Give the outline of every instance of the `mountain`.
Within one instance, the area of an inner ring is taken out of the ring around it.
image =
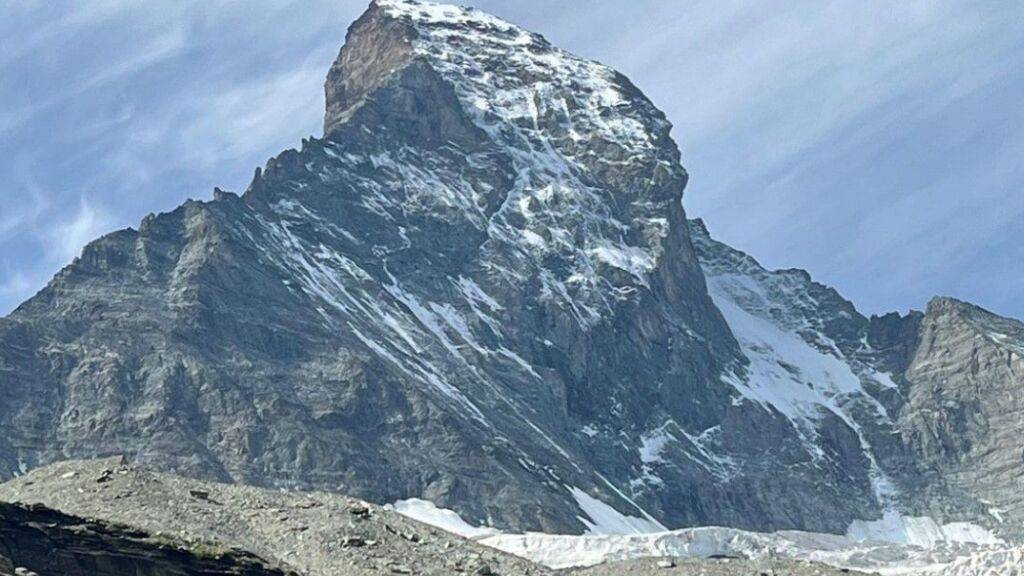
[[[0,474],[12,476],[56,460],[120,454],[161,470],[209,479],[268,487],[335,490],[380,503],[419,497],[456,511],[469,522],[517,531],[579,532],[644,531],[700,525],[807,530],[891,538],[1021,536],[1022,325],[954,301],[936,300],[925,313],[865,318],[839,294],[800,271],[767,271],[748,256],[711,239],[702,223],[688,222],[680,200],[688,179],[665,117],[625,76],[560,50],[541,37],[478,11],[405,0],[376,0],[352,27],[326,82],[325,134],[271,159],[241,196],[217,190],[212,201],[193,201],[89,244],[47,287],[0,322]]]
[[[725,316],[749,363],[737,387],[747,398],[786,415],[813,451],[815,444],[828,451],[827,421],[837,418],[843,422],[837,427],[854,433],[861,448],[849,463],[851,472],[865,474],[883,518],[873,522],[853,522],[850,534],[922,544],[945,538],[938,523],[974,522],[1017,541],[1024,533],[1022,522],[1024,405],[1023,324],[951,298],[935,298],[924,313],[865,317],[833,289],[815,282],[802,270],[767,271],[747,255],[712,239],[703,221],[691,221],[691,230],[713,300]]]

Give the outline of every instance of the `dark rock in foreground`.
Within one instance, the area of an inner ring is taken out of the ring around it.
[[[39,505],[27,506],[0,502],[0,576],[124,576],[129,574],[139,576],[297,576],[295,572],[275,568],[261,559],[245,551],[220,547],[215,544],[188,543],[171,537],[156,537],[133,528],[70,516]]]

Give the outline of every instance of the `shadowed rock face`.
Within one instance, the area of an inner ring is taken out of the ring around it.
[[[899,486],[922,486],[915,449],[897,434],[914,380],[902,376],[918,349],[920,317],[865,319],[842,297],[798,271],[770,272],[689,225],[680,201],[687,179],[665,116],[625,78],[604,66],[566,54],[540,37],[477,11],[396,0],[377,0],[355,24],[326,82],[325,135],[268,161],[242,197],[219,191],[212,202],[193,202],[93,242],[39,294],[0,322],[0,475],[61,459],[121,454],[166,471],[265,486],[335,489],[380,503],[419,496],[456,510],[469,520],[515,530],[582,531],[595,520],[577,502],[582,492],[650,526],[721,525],[842,532],[852,519],[877,517],[892,495],[880,493],[879,477]],[[793,337],[810,368],[757,340],[768,328]]]
[[[197,547],[193,549],[173,541],[154,539],[147,534],[133,529],[106,524],[98,521],[87,521],[39,506],[28,506],[0,503],[0,575],[9,576],[33,573],[42,576],[122,576],[129,574],[140,576],[282,576],[294,574],[269,566],[260,559],[244,551]]]

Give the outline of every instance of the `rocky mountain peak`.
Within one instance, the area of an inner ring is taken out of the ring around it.
[[[926,314],[933,316],[945,314],[963,314],[972,315],[978,312],[985,313],[983,309],[970,303],[952,297],[944,296],[936,296],[929,301],[926,310]]]
[[[976,305],[949,297],[936,297],[929,302],[923,321],[926,328],[935,338],[979,338],[985,343],[999,347],[1024,358],[1024,323],[1008,318],[1002,317]]]
[[[649,289],[702,300],[699,307],[709,308],[680,201],[687,179],[666,118],[627,78],[607,67],[556,48],[539,35],[474,9],[402,0],[378,0],[353,25],[326,82],[325,148],[335,160],[330,170],[354,172],[364,168],[394,175],[394,183],[416,197],[406,209],[417,210],[422,205],[431,218],[442,218],[453,226],[475,228],[483,245],[496,250],[503,245],[543,271],[543,290],[556,299],[575,299],[579,322],[593,323],[614,303]],[[409,165],[431,164],[424,173],[411,173]],[[468,162],[475,173],[466,175],[462,168]]]
[[[346,42],[328,77],[325,132],[329,135],[346,123],[372,98],[388,98],[407,114],[406,121],[435,122],[432,144],[471,145],[481,134],[470,134],[475,127],[491,144],[515,151],[517,164],[529,163],[552,178],[596,178],[620,184],[618,192],[679,198],[686,181],[674,142],[669,137],[670,125],[660,111],[622,75],[609,68],[558,49],[541,36],[474,9],[405,0],[381,0],[373,3],[365,14],[350,28]],[[458,102],[438,102],[454,94]]]

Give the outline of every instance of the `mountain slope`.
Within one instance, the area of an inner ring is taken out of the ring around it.
[[[739,373],[728,377],[749,400],[786,415],[818,458],[832,451],[829,421],[839,420],[855,433],[862,449],[849,455],[844,469],[866,478],[873,494],[865,510],[879,519],[872,522],[855,521],[850,527],[850,535],[925,544],[948,537],[940,524],[970,521],[1016,541],[1024,534],[1020,513],[1024,471],[1020,457],[1024,407],[1024,374],[1021,370],[1024,324],[1003,318],[972,305],[947,298],[933,299],[926,312],[866,318],[835,291],[814,281],[802,270],[768,271],[747,255],[712,239],[701,220],[690,225],[712,298],[725,317],[750,363]],[[981,531],[970,538],[991,539]]]
[[[797,272],[771,273],[688,224],[680,201],[687,177],[664,115],[627,79],[602,65],[570,55],[540,37],[478,11],[400,0],[376,0],[353,26],[326,82],[325,134],[269,161],[242,196],[218,190],[211,202],[194,202],[93,242],[38,295],[0,322],[0,474],[12,475],[58,459],[122,454],[166,471],[262,486],[338,490],[381,503],[425,497],[473,522],[509,529],[566,532],[652,529],[714,524],[756,529],[792,528],[843,533],[853,522],[956,500],[945,486],[918,503],[905,496],[907,486],[942,486],[945,468],[929,479],[917,455],[928,449],[899,435],[913,418],[911,369],[925,321],[918,315],[866,319],[837,294]],[[937,516],[942,520],[977,519],[983,512],[972,502]],[[1006,372],[1005,390],[1019,389],[1019,378]]]
[[[706,293],[679,201],[686,178],[664,117],[620,75],[551,47],[544,40],[480,13],[451,9],[380,1],[355,24],[328,81],[327,135],[269,161],[242,198],[220,191],[213,202],[194,202],[93,243],[43,291],[11,315],[2,328],[4,459],[10,472],[65,457],[123,453],[165,469],[247,483],[341,489],[382,502],[424,495],[474,518],[523,529],[583,530],[572,487],[644,516],[622,488],[639,458],[634,449],[653,405],[668,413],[688,410],[684,397],[727,406],[728,393],[711,384],[719,363],[736,355],[735,345]],[[620,428],[629,440],[613,452],[581,432],[586,425]]]

